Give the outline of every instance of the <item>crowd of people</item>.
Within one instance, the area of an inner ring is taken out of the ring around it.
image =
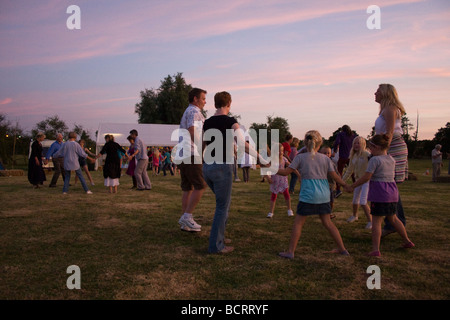
[[[353,133],[348,125],[344,125],[332,146],[324,146],[321,134],[315,130],[309,130],[304,137],[304,146],[300,149],[298,138],[288,135],[283,143],[271,147],[279,150],[277,171],[263,177],[270,185],[270,208],[267,217],[272,219],[278,193],[283,195],[286,203],[288,216],[295,216],[288,251],[278,253],[283,258],[293,259],[307,216],[317,215],[336,244],[336,248],[330,252],[349,255],[338,229],[332,221],[334,199],[340,196],[343,190],[353,194],[352,215],[346,220],[350,223],[359,220],[358,211],[361,206],[367,219],[366,228],[372,230],[372,249],[369,256],[380,256],[380,238],[396,231],[402,238],[404,248],[411,248],[415,246],[408,237],[406,230],[406,219],[397,185],[403,182],[408,176],[407,146],[402,137],[401,118],[405,110],[398,97],[396,89],[390,84],[380,84],[375,94],[375,100],[380,106],[379,115],[375,122],[375,134],[369,141]],[[86,165],[86,159],[90,161],[106,156],[103,168],[104,184],[111,193],[116,193],[124,162],[127,163],[126,174],[132,177],[133,188],[139,191],[151,190],[152,186],[147,170],[158,176],[162,170],[165,177],[168,171],[175,176],[179,170],[181,181],[181,215],[178,222],[182,231],[200,232],[202,226],[194,220],[194,212],[200,202],[206,188],[211,188],[215,198],[215,210],[209,238],[208,252],[225,254],[234,250],[226,236],[226,230],[231,204],[232,183],[236,174],[236,146],[223,143],[219,150],[213,141],[204,141],[201,147],[194,142],[201,141],[203,133],[213,129],[220,133],[222,141],[226,141],[231,132],[239,144],[245,146],[244,160],[240,161],[245,183],[249,181],[249,168],[255,165],[250,159],[256,159],[262,167],[270,166],[267,157],[263,157],[240,133],[240,126],[235,118],[229,116],[232,100],[229,92],[218,92],[214,97],[215,114],[205,120],[202,112],[206,104],[207,90],[195,88],[189,92],[189,103],[180,122],[180,129],[188,130],[188,138],[180,135],[177,152],[173,153],[170,147],[148,149],[135,130],[131,130],[127,139],[131,143],[127,151],[117,143],[112,135],[105,135],[105,144],[98,154],[91,153],[82,142],[76,142],[76,133],[70,133],[68,142],[63,143],[61,134],[47,152],[44,162],[52,157],[55,170],[49,186],[54,188],[60,174],[64,179],[63,193],[67,194],[70,184],[70,174],[73,170],[86,193],[92,194],[80,170],[84,169],[92,185],[94,184]],[[42,147],[40,143],[46,136],[38,135],[32,146],[28,172],[29,182],[38,189],[46,179],[42,167]],[[433,152],[433,182],[438,175],[443,162],[439,144]],[[295,211],[291,209],[291,196],[298,181],[300,185],[300,192]],[[211,157],[219,157],[220,161],[206,162],[202,157],[206,150],[210,150]],[[331,159],[338,153],[337,164]]]

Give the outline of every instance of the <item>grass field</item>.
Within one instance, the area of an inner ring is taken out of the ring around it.
[[[181,213],[179,176],[151,176],[153,190],[140,192],[131,190],[131,177],[122,176],[118,194],[109,194],[103,185],[102,172],[93,172],[95,183],[92,195],[85,195],[79,183],[71,187],[68,195],[62,196],[62,180],[58,182],[58,188],[47,188],[51,175],[48,175],[44,188],[34,190],[25,177],[0,177],[0,299],[84,299],[235,300],[289,300],[344,299],[356,300],[429,299],[444,300],[450,298],[449,265],[450,261],[449,230],[450,183],[431,183],[431,176],[422,175],[431,164],[431,160],[411,160],[409,169],[418,176],[418,181],[407,181],[399,187],[407,219],[407,231],[416,248],[409,250],[401,249],[401,238],[396,233],[382,239],[380,259],[365,256],[371,249],[370,231],[364,229],[366,220],[361,210],[359,222],[350,224],[345,221],[351,213],[351,194],[344,194],[335,202],[336,224],[351,255],[347,257],[325,253],[334,248],[334,243],[317,218],[308,218],[293,261],[278,258],[277,253],[287,249],[294,217],[287,216],[283,197],[279,197],[273,219],[266,219],[270,197],[268,184],[260,182],[259,172],[251,171],[250,183],[237,182],[233,184],[232,204],[227,229],[227,238],[231,238],[235,251],[227,255],[207,255],[208,237],[215,207],[213,194],[208,188],[193,216],[203,227],[200,233],[181,232],[177,222]],[[70,265],[78,265],[81,271],[81,290],[69,290],[65,284],[69,275],[66,271]],[[366,283],[369,275],[365,270],[371,265],[378,265],[381,271],[381,290],[368,290]],[[292,200],[292,207],[296,207],[299,185]]]

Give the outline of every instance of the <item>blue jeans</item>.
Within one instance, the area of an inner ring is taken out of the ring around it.
[[[71,172],[70,170],[65,170],[63,192],[68,192],[70,182]],[[85,191],[87,192],[89,189],[84,178],[82,174],[81,168],[78,169],[74,171],[79,179],[84,190]]]
[[[292,173],[290,174],[291,178],[289,185],[289,193],[291,193],[295,191],[294,189],[295,189],[296,184],[298,180],[298,176],[294,173]]]
[[[228,218],[228,213],[231,201],[231,194],[233,179],[233,164],[213,164],[203,164],[203,171],[204,179],[215,195],[216,201],[216,205],[215,212],[210,234],[208,251],[211,253],[215,253],[219,252],[225,248],[225,230]]]

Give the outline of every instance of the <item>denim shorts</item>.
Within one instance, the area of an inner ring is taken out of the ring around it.
[[[383,202],[371,202],[371,207],[370,205],[371,213],[372,215],[377,216],[392,216],[396,214],[397,212],[397,202],[381,203]]]
[[[325,203],[317,204],[312,204],[299,201],[298,206],[297,204],[297,209],[296,213],[303,216],[314,215],[327,214],[331,214],[331,206],[329,202]]]

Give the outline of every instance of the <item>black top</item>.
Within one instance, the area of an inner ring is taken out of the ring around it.
[[[203,127],[204,133],[204,139],[206,146],[204,156],[205,163],[211,163],[213,159],[217,163],[227,163],[231,164],[234,163],[234,136],[232,127],[237,121],[234,117],[230,117],[226,115],[219,115],[217,116],[213,116],[205,120]],[[222,143],[219,141],[215,142],[219,135],[218,132],[211,131],[208,133],[209,129],[216,129],[220,131]],[[220,147],[223,156],[217,155],[218,159],[216,159],[216,152]]]
[[[119,151],[123,154],[127,153],[120,145],[112,141],[108,141],[103,147],[99,154],[105,154],[106,152],[106,156],[105,163],[103,169],[103,174],[105,179],[109,177],[110,179],[120,178],[121,174]]]

